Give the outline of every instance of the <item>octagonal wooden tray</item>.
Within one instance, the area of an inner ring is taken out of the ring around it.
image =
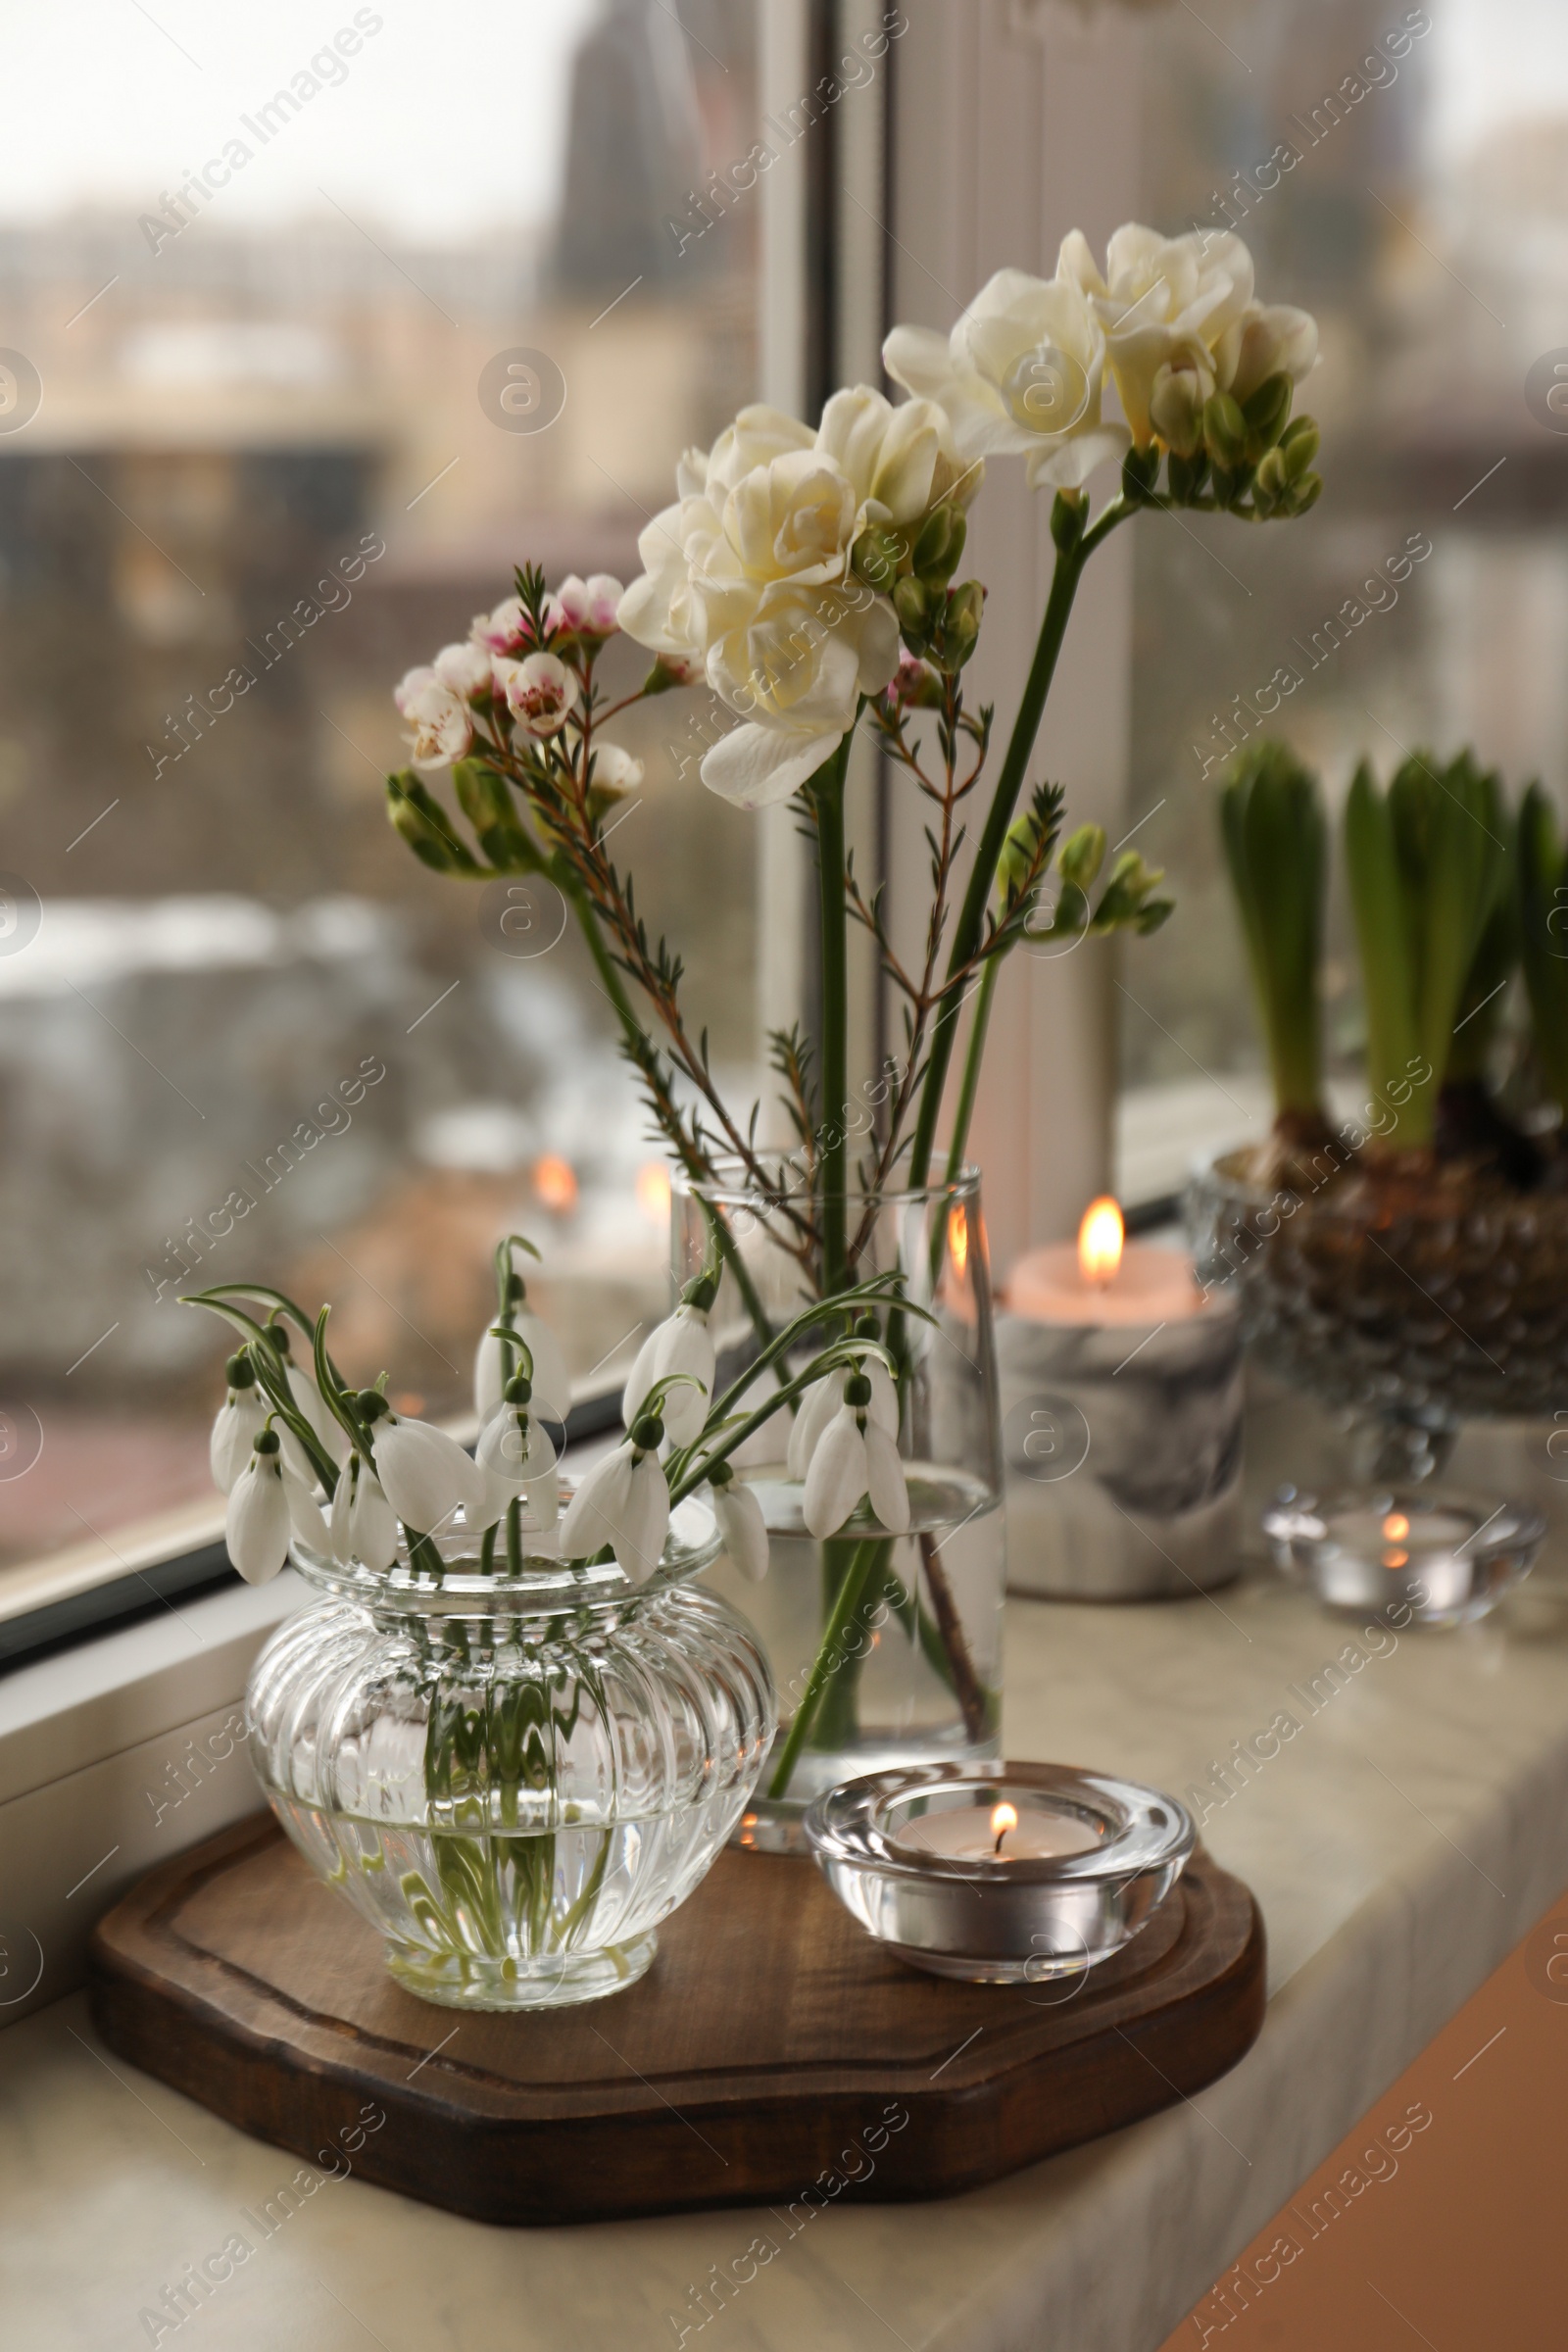
[[[309,1870],[268,1814],[243,1822],[152,1873],[99,1922],[91,1950],[93,2018],[110,2048],[243,2129],[315,2164],[341,2169],[343,2148],[357,2176],[489,2224],[556,2224],[721,2205],[930,2198],[973,2186],[1160,2109],[1225,2073],[1256,2037],[1265,2005],[1263,1926],[1250,1891],[1200,1850],[1174,1892],[1125,1950],[1076,1983],[1006,1987],[950,1984],[897,1963],[854,1923],[809,1862],[726,1850],[688,1903],[663,1926],[655,1966],[623,1995],[528,2017],[456,2013],[417,2001],[384,1973],[376,1935]]]

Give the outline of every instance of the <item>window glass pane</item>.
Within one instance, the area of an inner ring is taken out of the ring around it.
[[[756,392],[759,197],[697,213],[704,172],[745,155],[757,133],[756,11],[736,0],[560,0],[549,10],[460,0],[437,14],[281,1],[262,12],[161,0],[156,13],[81,0],[67,49],[46,11],[7,11],[12,106],[0,158],[0,1562],[108,1539],[148,1513],[211,1498],[205,1446],[224,1350],[217,1324],[177,1304],[181,1291],[254,1276],[335,1305],[334,1344],[348,1368],[437,1414],[463,1408],[494,1239],[516,1227],[547,1250],[537,1292],[579,1374],[609,1358],[664,1292],[666,1184],[591,966],[558,898],[465,886],[427,873],[386,824],[382,776],[408,760],[390,688],[511,592],[513,564],[633,577],[637,532],[670,497],[675,459]],[[647,769],[620,821],[650,927],[679,935],[690,1017],[720,1065],[752,1065],[753,826],[700,787],[696,700],[652,703],[619,735]],[[608,683],[640,679],[648,658],[614,647]]]
[[[1517,790],[1534,774],[1561,793],[1568,752],[1568,544],[1563,533],[1568,426],[1530,372],[1568,341],[1568,14],[1549,0],[1434,0],[1430,9],[1275,0],[1270,5],[1163,10],[1146,22],[1144,217],[1167,230],[1234,226],[1252,249],[1263,298],[1308,307],[1320,322],[1322,362],[1297,398],[1323,425],[1323,500],[1306,519],[1244,532],[1224,517],[1137,524],[1132,820],[1148,817],[1138,843],[1174,876],[1178,915],[1124,962],[1122,1184],[1136,1199],[1179,1183],[1194,1149],[1240,1138],[1269,1116],[1241,947],[1222,873],[1212,803],[1228,749],[1265,730],[1284,735],[1323,775],[1335,809],[1363,752],[1385,778],[1405,748],[1428,745],[1448,756],[1469,742]],[[1360,1102],[1359,1025],[1342,914],[1337,911],[1329,960],[1329,1031],[1346,1083]]]

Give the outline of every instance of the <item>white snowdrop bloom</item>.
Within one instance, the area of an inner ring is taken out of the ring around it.
[[[216,1416],[210,1440],[209,1459],[214,1484],[226,1494],[230,1494],[242,1473],[250,1466],[255,1440],[267,1421],[267,1407],[244,1353],[229,1359],[227,1397]]]
[[[729,1558],[738,1571],[754,1584],[761,1582],[769,1566],[769,1540],[760,1501],[754,1490],[736,1479],[727,1459],[712,1463],[709,1474],[715,1519]]]
[[[489,1493],[485,1474],[453,1438],[428,1423],[389,1413],[373,1422],[371,1447],[378,1479],[397,1516],[412,1530],[429,1535],[450,1522],[461,1505],[473,1523],[480,1524]]]
[[[561,1550],[565,1558],[590,1559],[608,1544],[625,1575],[636,1584],[647,1581],[659,1564],[667,1532],[670,1512],[669,1489],[657,1451],[664,1436],[662,1424],[651,1415],[640,1418],[625,1441],[588,1470],[561,1524]]]
[[[704,1276],[689,1286],[690,1295],[643,1343],[623,1391],[622,1419],[630,1429],[657,1383],[673,1375],[688,1376],[665,1392],[659,1409],[667,1436],[674,1446],[687,1446],[701,1432],[712,1395],[716,1370],[715,1348],[708,1325],[715,1285]]]
[[[806,1480],[802,1513],[808,1533],[820,1540],[836,1534],[865,1496],[882,1528],[895,1535],[908,1532],[910,1513],[905,1475],[896,1442],[873,1411],[873,1384],[864,1372],[856,1372],[845,1382],[843,1400],[814,1447]]]
[[[225,1538],[231,1563],[244,1580],[252,1584],[265,1583],[277,1575],[285,1563],[292,1530],[289,1491],[285,1489],[281,1451],[276,1432],[268,1428],[259,1434],[250,1463],[237,1477],[229,1496],[225,1522]]]
[[[356,1450],[342,1468],[332,1501],[329,1528],[330,1550],[335,1560],[346,1566],[356,1560],[376,1572],[389,1568],[395,1556],[397,1534],[394,1512],[377,1477]]]
[[[845,1383],[850,1376],[848,1368],[836,1368],[804,1393],[790,1436],[786,1466],[789,1475],[797,1480],[806,1478],[814,1449],[842,1402]],[[897,1391],[886,1365],[879,1356],[867,1354],[858,1368],[871,1381],[870,1414],[892,1439],[897,1439],[900,1417]]]
[[[485,1424],[476,1448],[476,1460],[486,1477],[489,1491],[483,1516],[486,1526],[501,1518],[514,1498],[521,1501],[521,1526],[531,1533],[554,1527],[560,1513],[556,1448],[543,1427],[530,1413],[526,1396],[504,1399]],[[527,1388],[520,1378],[510,1384],[514,1391]]]

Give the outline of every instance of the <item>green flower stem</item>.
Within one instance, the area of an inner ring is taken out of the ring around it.
[[[977,1091],[993,999],[1003,957],[999,953],[987,958],[980,984],[965,1059],[959,1097],[955,1115],[946,1173],[947,1185],[954,1185],[961,1173]]]
[[[814,774],[809,787],[815,807],[820,918],[821,1031],[820,1054],[822,1125],[818,1163],[823,1234],[822,1295],[829,1298],[845,1287],[847,1277],[848,1022],[845,787],[854,730],[852,726],[830,760]]]
[[[519,1577],[522,1571],[522,1551],[519,1497],[514,1496],[508,1506],[506,1514],[507,1568],[509,1576]]]
[[[1075,545],[1058,551],[1033,662],[975,858],[954,937],[948,978],[955,981],[972,961],[983,941],[985,912],[1032,752],[1083,570],[1091,555],[1115,526],[1137,508],[1118,494]],[[933,1024],[930,1051],[911,1151],[908,1184],[914,1190],[927,1184],[944,1091],[956,1038],[962,994],[950,988]]]
[[[568,882],[561,885],[576,915],[606,994],[628,1038],[646,1047],[647,1042],[623,987],[621,977],[607,947],[591,905],[581,887]],[[757,1287],[726,1225],[716,1213],[709,1212],[714,1239],[740,1294],[760,1343],[766,1346],[772,1336],[772,1326]],[[700,1179],[704,1171],[688,1162],[688,1174]]]
[[[858,1542],[842,1578],[820,1645],[767,1791],[774,1801],[784,1797],[828,1684],[848,1661],[843,1641],[874,1576],[885,1569],[891,1549],[890,1539],[878,1538]]]

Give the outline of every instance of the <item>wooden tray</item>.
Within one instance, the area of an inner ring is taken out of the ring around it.
[[[1077,1985],[974,1986],[936,1980],[894,1961],[849,1918],[810,1862],[729,1850],[662,1930],[654,1968],[623,1995],[530,2017],[460,2014],[416,2000],[385,1974],[376,1934],[313,1874],[267,1814],[239,1824],[150,1874],[98,1924],[91,1952],[93,2017],[109,2047],[241,2128],[302,2156],[487,2223],[557,2224],[722,2205],[929,2198],[971,2187],[1164,2107],[1227,2071],[1256,2037],[1264,2008],[1264,1930],[1250,1890],[1200,1852],[1140,1937]]]

